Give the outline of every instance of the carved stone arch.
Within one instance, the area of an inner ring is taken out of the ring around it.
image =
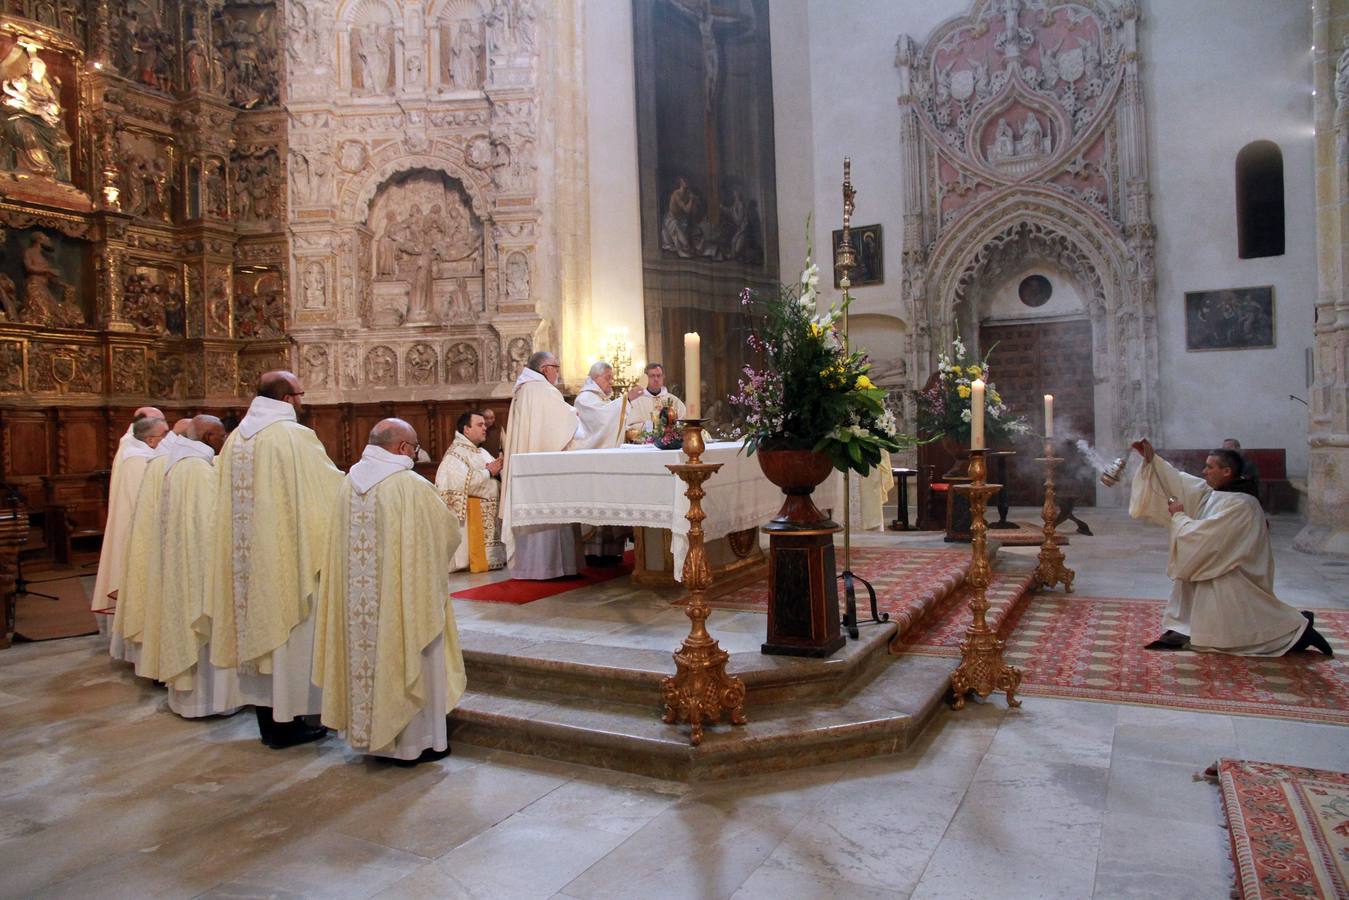
[[[442,20],[454,20],[480,17],[490,12],[491,4],[478,0],[437,0],[428,7],[427,22],[438,22]]]
[[[359,22],[377,22],[382,25],[394,25],[401,20],[401,16],[395,5],[387,0],[350,0],[339,5],[335,17],[339,27],[347,28]]]
[[[343,187],[339,201],[340,219],[350,222],[363,221],[365,213],[381,186],[400,173],[420,169],[443,173],[460,182],[469,198],[473,212],[487,227],[495,222],[489,197],[491,183],[490,177],[468,165],[463,156],[463,150],[446,142],[435,142],[432,153],[420,154],[408,154],[398,146],[383,148],[373,154],[363,173],[352,179]]]

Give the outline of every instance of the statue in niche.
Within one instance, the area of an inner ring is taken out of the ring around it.
[[[481,379],[484,383],[499,380],[500,360],[500,343],[495,337],[490,337],[484,343],[484,358]]]
[[[1046,142],[1038,119],[1034,113],[1028,113],[1021,135],[1016,144],[1016,151],[1018,156],[1037,156],[1047,152]]]
[[[437,359],[435,351],[429,344],[416,344],[407,353],[407,379],[410,384],[419,385],[427,385],[435,382],[437,365]]]
[[[3,118],[0,122],[0,168],[29,173],[67,183],[71,181],[71,154],[72,141],[65,128],[59,96],[60,82],[55,76],[49,75],[45,61],[38,54],[38,47],[29,43],[15,43],[0,63],[0,101],[3,105]]]
[[[21,321],[16,287],[12,279],[7,275],[0,273],[0,320],[7,320],[13,322]]]
[[[365,366],[366,381],[371,384],[379,386],[394,386],[396,382],[397,359],[392,349],[385,346],[377,346],[369,351],[366,357]]]
[[[528,55],[534,53],[535,43],[535,13],[533,0],[507,0],[508,14],[511,37],[518,53]]]
[[[270,31],[271,11],[258,12],[252,22],[242,13],[224,19],[220,29],[222,36],[220,44],[229,64],[226,75],[226,92],[233,104],[245,109],[276,104],[279,98],[272,56],[266,39]]]
[[[375,241],[376,251],[376,261],[375,270],[376,276],[395,276],[397,272],[398,248],[397,236],[399,225],[395,210],[389,210],[386,216],[384,230]]]
[[[447,321],[454,323],[462,323],[471,322],[475,319],[475,315],[471,298],[464,278],[456,278],[449,296],[449,302],[446,317]]]
[[[205,211],[208,216],[223,219],[229,219],[229,196],[224,160],[211,156],[205,162]]]
[[[456,384],[472,384],[478,382],[478,355],[476,351],[470,344],[460,343],[452,346],[449,351],[447,358],[447,373],[450,382]]]
[[[353,29],[351,33],[352,55],[354,67],[352,82],[354,88],[368,94],[383,94],[389,85],[392,56],[390,39],[378,25],[366,29]]]
[[[276,204],[280,190],[280,163],[276,152],[272,147],[252,154],[244,153],[235,158],[234,209],[239,222],[266,222],[276,218]]]
[[[528,338],[518,337],[511,340],[508,346],[509,368],[509,380],[513,382],[517,380],[526,363],[531,352],[531,344]]]
[[[332,154],[326,150],[312,150],[303,153],[292,149],[291,156],[296,198],[297,202],[312,205],[320,204],[329,196],[333,165]]]
[[[340,361],[341,369],[341,387],[353,388],[359,386],[359,350],[355,347],[348,347],[343,354]]]
[[[55,250],[52,239],[44,232],[35,232],[22,256],[22,261],[25,273],[24,292],[24,320],[31,323],[51,326],[78,327],[85,325],[85,316],[75,300],[75,287],[62,280],[47,256]]]
[[[1012,129],[1005,118],[999,118],[992,150],[989,154],[990,159],[995,159],[1007,158],[1015,155],[1015,140]]]
[[[528,299],[530,290],[530,277],[528,261],[522,253],[512,253],[508,260],[506,270],[506,295],[510,300]]]
[[[302,277],[302,306],[306,309],[324,309],[327,305],[327,297],[326,273],[322,263],[318,261],[311,261],[305,267]]]
[[[451,67],[454,87],[459,90],[476,90],[481,87],[482,81],[480,66],[482,51],[482,43],[479,33],[479,23],[471,20],[461,20],[453,42]]]
[[[311,345],[305,348],[301,358],[303,369],[302,376],[304,384],[316,389],[327,388],[329,371],[329,360],[327,350],[323,345]]]

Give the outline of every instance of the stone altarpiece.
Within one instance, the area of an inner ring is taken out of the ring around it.
[[[541,234],[546,190],[540,182],[540,32],[550,25],[530,0],[416,0],[290,0],[287,38],[291,261],[296,280],[291,333],[297,343],[299,370],[311,400],[364,400],[504,396],[538,340],[556,340],[541,323],[558,321],[560,310],[537,300],[556,295],[556,267],[542,265],[548,237]]]
[[[0,403],[36,405],[233,400],[246,394],[258,372],[287,361],[283,159],[286,122],[278,108],[281,81],[278,11],[271,0],[98,0],[94,2],[7,0],[0,4],[0,85],[7,116],[0,130],[0,244],[4,245],[0,321]]]
[[[1153,223],[1149,207],[1148,157],[1137,32],[1139,8],[1135,0],[1114,5],[1104,0],[977,0],[969,14],[942,23],[921,45],[908,36],[898,38],[896,64],[900,74],[901,156],[904,205],[902,298],[911,324],[908,371],[926,376],[958,330],[973,344],[977,339],[981,301],[1021,268],[1038,261],[1067,275],[1085,301],[1093,338],[1098,443],[1120,449],[1139,434],[1160,435]]]

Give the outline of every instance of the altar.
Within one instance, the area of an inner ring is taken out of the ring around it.
[[[629,445],[612,449],[518,454],[511,458],[510,516],[513,526],[565,524],[633,526],[637,548],[633,581],[648,585],[674,584],[682,579],[683,562],[688,550],[688,503],[684,483],[664,467],[687,461],[681,450],[661,450],[649,445]],[[766,563],[756,529],[775,515],[784,501],[781,491],[764,477],[756,460],[743,454],[739,441],[709,441],[701,461],[723,465],[706,483],[702,506],[706,514],[703,527],[714,578],[736,575]],[[841,509],[843,478],[836,470],[813,494],[817,507]]]

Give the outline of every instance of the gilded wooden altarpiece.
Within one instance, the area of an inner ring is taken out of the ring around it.
[[[958,329],[968,340],[977,335],[980,298],[1032,261],[1039,261],[1071,277],[1086,303],[1094,337],[1097,441],[1122,447],[1137,433],[1159,434],[1155,236],[1149,201],[1148,153],[1137,29],[1141,13],[1139,0],[976,0],[968,14],[943,22],[921,44],[904,34],[897,41],[896,65],[900,73],[901,171],[904,196],[902,295],[911,335],[909,370],[922,382]]]

